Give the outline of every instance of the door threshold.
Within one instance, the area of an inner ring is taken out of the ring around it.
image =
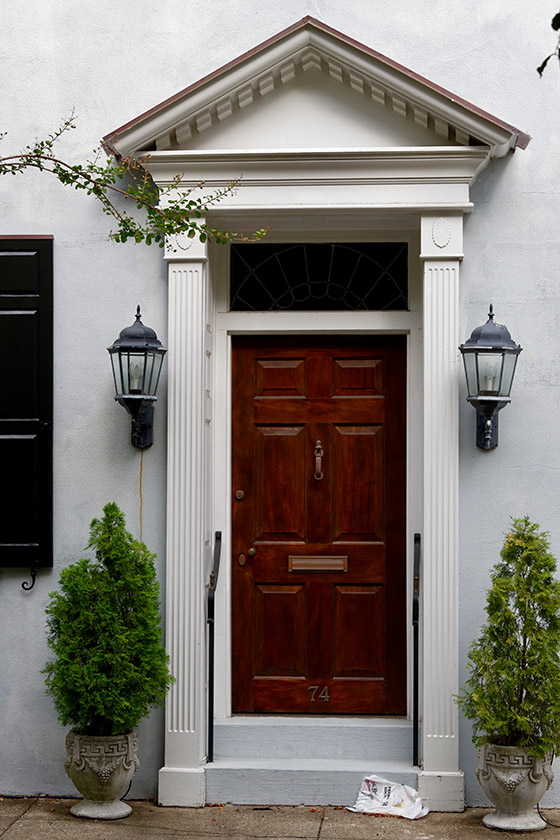
[[[378,727],[405,727],[412,726],[412,720],[403,716],[334,716],[254,714],[247,715],[241,714],[235,714],[227,718],[215,719],[215,724],[232,726],[239,725],[280,724],[293,724],[294,726],[320,724],[327,726],[335,726],[340,727],[349,726],[361,726],[374,725]]]

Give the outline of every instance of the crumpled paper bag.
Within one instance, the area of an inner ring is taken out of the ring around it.
[[[417,819],[427,815],[429,809],[423,806],[419,793],[409,786],[387,780],[375,775],[371,775],[363,779],[355,805],[348,808],[349,811],[403,817],[409,819]]]

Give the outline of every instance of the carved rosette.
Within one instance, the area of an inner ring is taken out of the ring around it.
[[[120,736],[85,736],[70,732],[66,739],[66,753],[65,770],[77,789],[84,796],[84,801],[71,809],[72,813],[78,816],[111,819],[127,816],[131,807],[120,801],[122,796],[139,766],[137,755],[138,738],[135,732]]]
[[[551,753],[540,759],[530,756],[523,748],[485,745],[478,750],[477,778],[483,789],[495,807],[495,811],[484,817],[483,821],[487,826],[507,830],[539,830],[546,825],[533,810],[553,780],[551,765],[553,757]]]

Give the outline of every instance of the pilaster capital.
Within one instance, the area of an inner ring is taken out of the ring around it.
[[[445,215],[427,214],[421,216],[421,249],[420,258],[427,260],[461,260],[463,256],[463,215]]]
[[[171,238],[166,239],[164,254],[164,259],[168,262],[206,262],[208,258],[208,241],[202,243],[197,236],[189,238],[185,232]],[[204,219],[200,219],[198,223],[204,223]]]

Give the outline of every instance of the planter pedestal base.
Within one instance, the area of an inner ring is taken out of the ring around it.
[[[537,811],[521,814],[511,814],[503,813],[495,810],[483,818],[483,823],[489,828],[507,831],[521,831],[525,832],[536,831],[546,828],[546,823],[542,820]]]
[[[132,811],[131,806],[120,800],[116,800],[104,802],[84,799],[71,807],[70,812],[73,816],[81,818],[98,819],[108,820],[121,819],[127,817]]]

